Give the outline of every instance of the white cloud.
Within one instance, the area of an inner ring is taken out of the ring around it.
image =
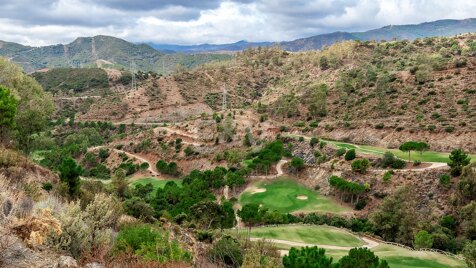
[[[42,45],[69,42],[80,36],[111,35],[137,42],[176,43],[184,44],[233,42],[244,39],[252,41],[276,41],[287,40],[335,31],[360,31],[379,27],[390,24],[406,24],[450,18],[459,19],[473,17],[476,12],[476,1],[470,0],[321,0],[153,0],[2,0],[2,14],[0,14],[0,39],[37,46]]]

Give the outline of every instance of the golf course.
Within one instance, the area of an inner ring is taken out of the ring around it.
[[[310,225],[283,225],[281,226],[259,227],[249,229],[239,229],[230,231],[230,233],[243,237],[249,236],[252,240],[261,239],[268,239],[286,254],[291,247],[300,247],[299,243],[304,243],[308,246],[315,245],[325,249],[327,255],[337,260],[348,254],[349,248],[367,246],[379,257],[388,261],[390,267],[395,268],[447,268],[452,267],[461,268],[466,267],[463,261],[455,258],[434,252],[420,251],[414,251],[402,247],[385,244],[373,241],[373,244],[368,244],[368,239],[365,241],[361,238],[345,230],[326,226]]]
[[[382,155],[386,152],[390,152],[399,158],[406,160],[408,160],[408,152],[404,152],[397,149],[391,149],[368,145],[358,145],[350,143],[329,140],[321,139],[321,141],[325,142],[337,148],[355,149],[357,153],[362,153],[378,155]],[[437,152],[429,150],[431,151],[417,152],[411,152],[411,161],[432,162],[448,163],[450,153],[444,152]],[[294,138],[303,137],[307,140],[310,140],[310,137],[308,137],[292,134],[287,135]],[[470,155],[472,161],[476,161],[476,155],[472,154],[474,155]]]
[[[284,177],[270,181],[262,181],[256,182],[250,186],[240,195],[239,200],[241,205],[252,203],[260,204],[266,208],[284,213],[301,212],[345,213],[351,209],[338,203],[332,199],[324,196],[315,191],[308,188],[293,180]]]

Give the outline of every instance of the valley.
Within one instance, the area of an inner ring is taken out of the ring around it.
[[[12,58],[30,61],[22,69],[11,60],[0,58],[0,266],[13,267],[324,267],[474,267],[476,228],[476,34],[454,34],[448,29],[448,37],[430,37],[388,41],[345,40],[316,50],[286,49],[270,46],[248,47],[233,54],[205,56],[200,54],[162,54],[147,45],[133,44],[103,36],[80,38],[68,45],[37,48],[10,46]],[[189,62],[189,67],[161,72],[155,67],[162,62]],[[127,68],[131,53],[140,70],[132,71]],[[49,56],[50,50],[62,55]]]

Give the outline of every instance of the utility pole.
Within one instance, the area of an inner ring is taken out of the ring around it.
[[[223,95],[222,106],[222,110],[227,110],[227,93],[226,84],[225,82],[223,89]]]
[[[135,73],[136,75],[136,70],[137,68],[135,62],[132,62],[131,65],[130,69],[131,69],[132,82],[131,83],[131,89],[132,91],[136,91],[137,89],[137,84],[136,77]]]

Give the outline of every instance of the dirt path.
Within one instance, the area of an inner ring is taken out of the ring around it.
[[[161,174],[154,169],[155,164],[152,163],[147,159],[136,154],[125,151],[119,149],[115,149],[115,148],[111,150],[113,150],[117,153],[123,153],[127,155],[128,157],[135,158],[142,162],[148,163],[149,166],[147,170],[153,175],[156,176],[160,176]],[[105,146],[97,146],[92,148],[91,149],[91,150],[95,150],[103,148],[111,149],[109,147]]]
[[[282,168],[284,164],[288,163],[290,161],[283,159],[279,161],[276,166],[277,174],[269,175],[250,176],[250,178],[255,179],[275,179],[273,178],[281,177],[284,173]]]

